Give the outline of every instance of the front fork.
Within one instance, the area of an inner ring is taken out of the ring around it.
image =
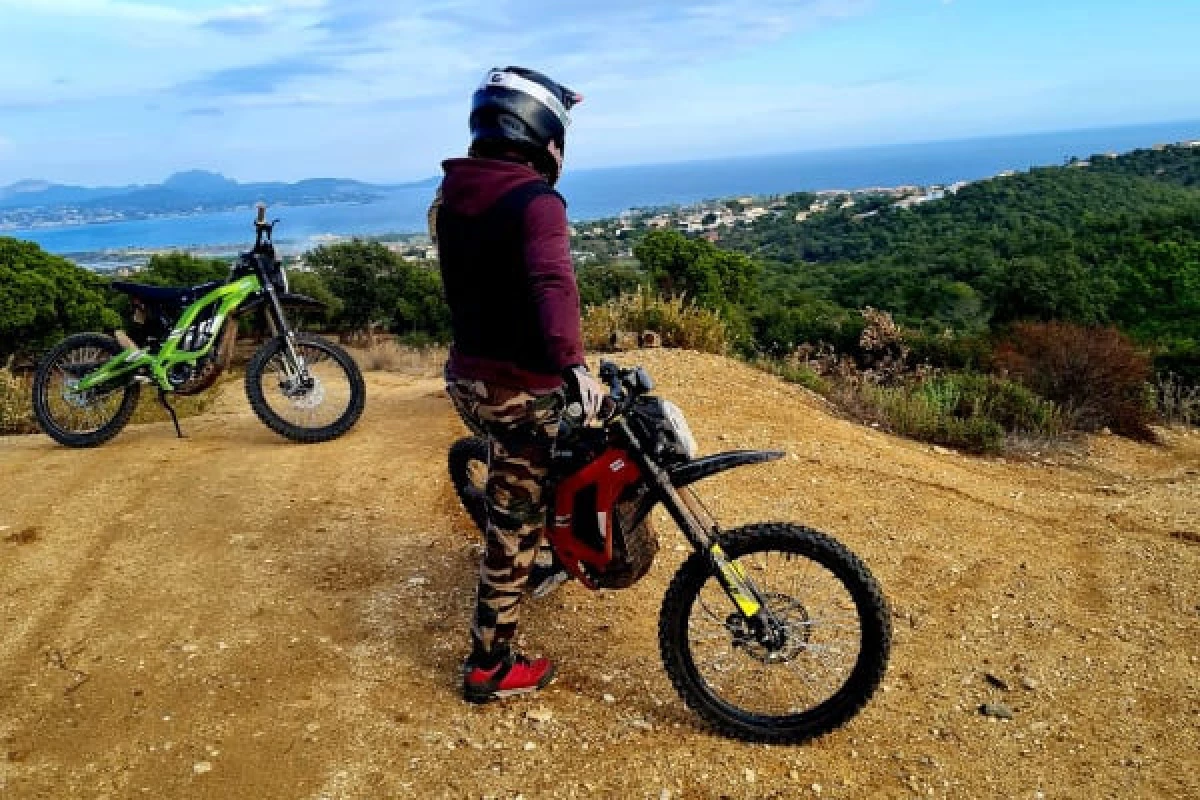
[[[282,337],[286,355],[285,368],[288,381],[297,386],[307,388],[311,380],[307,364],[295,349],[295,334],[288,323],[283,307],[272,284],[268,281],[263,281],[268,298],[269,311],[266,315],[268,326],[272,335]]]
[[[715,539],[716,526],[709,527],[702,521],[708,516],[692,495],[680,493],[671,481],[668,473],[643,454],[632,431],[626,431],[626,439],[634,444],[642,468],[655,484],[663,500],[663,504],[686,537],[697,551],[706,553],[713,572],[733,605],[761,641],[771,648],[782,646],[785,628],[771,611],[762,594],[740,563],[729,558]]]

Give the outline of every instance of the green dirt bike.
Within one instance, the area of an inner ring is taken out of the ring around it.
[[[251,407],[263,423],[284,437],[301,443],[332,440],[349,430],[361,416],[365,405],[365,382],[357,365],[343,349],[318,337],[295,333],[286,316],[284,308],[323,308],[319,301],[289,292],[286,270],[276,256],[272,238],[276,222],[266,222],[266,207],[259,204],[254,249],[235,260],[228,279],[185,288],[169,288],[114,281],[110,287],[129,296],[133,310],[132,334],[144,343],[140,346],[122,330],[111,336],[92,332],[69,336],[45,355],[38,365],[33,386],[33,411],[42,430],[64,446],[93,447],[107,442],[123,429],[136,409],[142,383],[154,385],[181,438],[178,418],[167,397],[195,395],[211,387],[231,362],[241,317],[255,312],[263,317],[272,336],[254,354],[246,367],[245,388]]]
[[[697,458],[695,441],[679,407],[651,393],[654,384],[644,369],[622,369],[606,361],[598,375],[611,388],[600,426],[584,425],[578,403],[567,404],[552,456],[546,531],[557,564],[587,589],[628,589],[648,572],[660,546],[649,513],[661,504],[694,551],[678,569],[661,603],[658,646],[667,673],[683,700],[719,733],[742,740],[782,744],[803,742],[839,728],[862,709],[882,682],[891,647],[891,617],[882,591],[864,563],[834,538],[801,525],[765,522],[723,531],[693,489],[695,483],[734,468],[776,460],[784,455],[776,451],[734,451]],[[488,525],[486,490],[490,442],[469,413],[459,412],[476,435],[455,441],[448,455],[450,478],[465,508],[481,531]]]

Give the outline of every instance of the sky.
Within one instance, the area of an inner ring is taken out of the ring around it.
[[[1200,0],[571,0],[41,0],[0,0],[0,185],[31,178],[90,185],[158,182],[176,170],[207,168],[243,181],[343,177],[379,182],[418,180],[437,173],[440,160],[465,151],[470,96],[488,67],[516,64],[538,68],[586,96],[574,112],[567,145],[568,166],[585,168],[1169,121],[1200,117]]]

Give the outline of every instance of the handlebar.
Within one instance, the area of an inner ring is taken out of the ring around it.
[[[266,219],[267,205],[263,201],[256,204],[257,214],[254,224],[256,234],[255,247],[255,251],[258,251],[265,246],[272,246],[273,230],[275,226],[279,221],[278,218],[267,223]]]
[[[598,373],[599,380],[610,387],[610,395],[604,398],[598,418],[602,425],[606,425],[627,410],[635,398],[648,392],[654,388],[653,380],[642,367],[623,369],[613,362],[602,360]],[[569,434],[575,429],[582,427],[585,422],[582,405],[578,402],[572,402],[564,408],[560,430],[560,437]]]

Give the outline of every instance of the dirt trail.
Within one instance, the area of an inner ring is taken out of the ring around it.
[[[661,558],[645,581],[629,592],[590,594],[573,585],[525,607],[527,645],[560,661],[560,680],[538,698],[474,709],[459,700],[456,681],[473,589],[477,541],[444,476],[444,450],[462,431],[436,381],[373,373],[366,415],[352,435],[322,446],[290,446],[257,423],[231,383],[213,412],[184,422],[189,439],[175,440],[168,424],[132,427],[99,451],[69,451],[40,436],[0,439],[0,797],[306,798],[449,797],[783,798],[802,797],[1200,797],[1200,436],[1173,434],[1163,449],[1098,436],[1086,456],[1017,462],[963,457],[835,420],[806,392],[729,361],[695,354],[643,352],[622,359],[643,362],[688,414],[704,451],[774,445],[791,453],[785,462],[739,471],[712,481],[705,490],[726,526],[763,519],[797,520],[837,535],[870,564],[894,606],[897,640],[884,690],[848,728],[802,748],[745,746],[700,731],[663,676],[656,649],[656,614],[666,584],[681,558],[679,535],[665,525]],[[983,717],[977,708],[987,701],[1011,706],[1011,722]]]

